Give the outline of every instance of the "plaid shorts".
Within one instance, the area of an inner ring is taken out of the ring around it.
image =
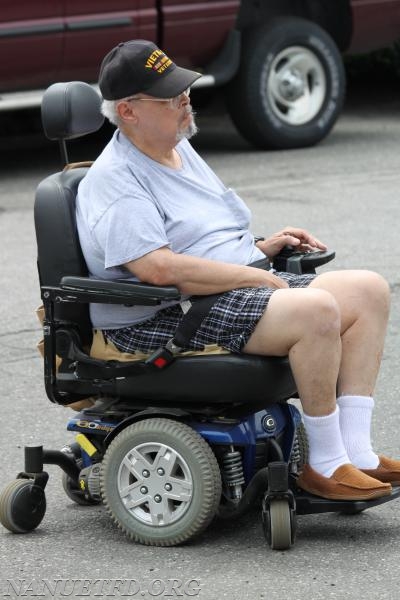
[[[269,300],[276,288],[244,288],[236,289],[223,293],[216,301],[191,340],[190,345],[183,350],[203,350],[205,345],[215,344],[235,353],[240,353],[246,344],[267,307]],[[152,318],[132,326],[118,329],[107,329],[103,330],[105,337],[113,342],[120,351],[131,353],[138,352],[149,353],[164,345],[173,337],[178,326],[184,315],[179,304],[159,311]],[[310,274],[298,275],[285,272],[276,272],[275,274],[286,281],[290,288],[300,288],[307,287],[317,275]]]

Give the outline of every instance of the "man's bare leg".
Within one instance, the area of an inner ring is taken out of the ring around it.
[[[336,386],[343,363],[341,334],[345,335],[353,328],[350,335],[346,336],[347,350],[357,352],[358,343],[369,343],[369,336],[362,333],[361,320],[368,318],[371,310],[381,312],[380,299],[382,295],[387,297],[387,285],[379,277],[372,274],[365,277],[362,273],[357,280],[357,300],[352,303],[352,312],[347,308],[346,295],[342,292],[337,277],[321,277],[319,284],[330,286],[328,290],[316,285],[303,289],[286,289],[275,292],[271,298],[268,307],[245,348],[245,352],[269,355],[288,355],[304,410],[304,418],[310,441],[310,468],[304,469],[298,484],[312,492],[334,498],[338,488],[350,499],[369,486],[368,494],[384,495],[391,491],[386,487],[373,487],[378,483],[373,479],[364,480],[365,476],[358,471],[349,471],[345,464],[350,462],[343,444],[336,404]],[[380,288],[367,303],[366,317],[360,307],[360,293],[363,297],[374,286]],[[373,328],[374,336],[381,340],[381,354],[383,343],[382,324],[386,322],[385,318],[376,318]],[[356,388],[362,392],[374,383],[379,366],[375,362],[375,371],[362,381],[364,387]],[[350,285],[354,279],[346,276],[344,286]],[[328,292],[325,296],[311,294],[317,290]],[[339,303],[330,289],[339,295]],[[345,314],[342,322],[341,309]],[[346,485],[351,481],[350,488]],[[328,479],[334,474],[334,479]]]
[[[338,386],[339,395],[337,401],[340,412],[340,428],[343,441],[351,462],[359,468],[371,470],[378,467],[380,460],[378,456],[373,450],[371,440],[371,423],[374,404],[373,394],[381,360],[390,304],[390,296],[388,284],[377,274],[366,271],[348,271],[327,273],[317,277],[312,286],[329,291],[337,300],[341,313],[342,359],[339,371]],[[400,468],[400,462],[393,466],[397,472]]]
[[[339,308],[332,295],[322,290],[304,289],[282,289],[275,292],[270,299],[267,309],[257,325],[244,350],[246,352],[268,355],[288,355],[292,370],[304,411],[303,417],[309,441],[309,461],[312,473],[318,477],[329,478],[342,466],[350,463],[340,432],[339,414],[336,405],[336,385],[341,357],[340,322]],[[320,496],[325,493],[322,485]]]
[[[271,297],[267,309],[257,325],[244,349],[245,353],[273,356],[288,356],[305,413],[311,416],[322,416],[332,413],[336,406],[336,387],[341,359],[340,318],[339,307],[331,294],[321,290],[306,288],[299,289],[279,289]]]
[[[330,413],[335,407],[336,385],[340,395],[372,395],[380,365],[390,305],[390,296],[388,284],[381,276],[369,271],[343,271],[326,273],[317,277],[308,288],[277,290],[271,297],[267,310],[257,325],[243,352],[255,354],[281,356],[288,355],[304,409],[308,414],[316,416]]]
[[[311,283],[310,287],[326,290],[333,295],[339,307],[341,318],[342,356],[338,378],[338,389],[339,395],[353,395],[372,396],[380,366],[390,306],[390,291],[387,282],[378,274],[368,271],[352,271],[328,272],[320,275]]]

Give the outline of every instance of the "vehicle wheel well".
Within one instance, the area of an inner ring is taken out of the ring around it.
[[[307,0],[242,0],[238,15],[237,29],[244,31],[266,23],[275,17],[299,17],[307,19],[316,23],[329,33],[336,43],[340,51],[345,51],[350,45],[353,27],[350,0]]]

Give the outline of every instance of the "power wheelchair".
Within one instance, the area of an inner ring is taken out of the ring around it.
[[[40,524],[46,509],[45,488],[48,478],[43,465],[56,463],[63,471],[63,486],[68,496],[80,505],[104,503],[113,521],[133,540],[148,545],[171,546],[189,541],[201,532],[214,518],[235,518],[257,502],[260,507],[265,536],[272,549],[287,550],[295,540],[296,515],[324,512],[356,513],[397,497],[400,491],[395,489],[390,496],[370,501],[330,501],[307,494],[295,486],[297,475],[307,457],[307,441],[299,410],[287,400],[296,397],[296,388],[287,359],[228,354],[216,355],[174,356],[165,348],[146,360],[124,362],[91,358],[89,351],[93,335],[87,306],[91,302],[131,305],[161,305],[165,301],[180,300],[179,289],[122,281],[110,282],[89,278],[76,230],[75,201],[78,185],[90,166],[79,164],[47,177],[37,188],[34,210],[38,252],[38,268],[44,311],[44,377],[46,393],[51,402],[66,405],[91,398],[96,401],[69,420],[67,430],[76,434],[75,441],[61,450],[47,450],[40,446],[25,447],[25,469],[4,489],[0,497],[0,521],[12,532],[23,533],[33,530]],[[98,130],[103,123],[98,93],[83,82],[56,83],[45,92],[42,105],[43,128],[48,138],[59,141],[64,162],[68,162],[66,141]],[[287,249],[276,258],[276,268],[298,273],[315,271],[315,267],[333,258],[334,252],[300,254]]]

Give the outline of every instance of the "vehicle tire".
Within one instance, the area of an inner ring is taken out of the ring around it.
[[[0,521],[5,528],[14,533],[26,533],[33,530],[39,525],[43,518],[46,510],[46,502],[44,490],[29,479],[17,479],[10,482],[1,493],[0,498]]]
[[[274,499],[270,501],[269,508],[265,516],[264,525],[264,532],[271,549],[276,550],[286,550],[293,544],[294,538],[295,523],[294,522],[295,516],[294,512],[290,508],[288,500],[284,499]]]
[[[221,476],[217,460],[210,447],[200,435],[184,423],[162,418],[145,419],[127,427],[112,441],[104,456],[100,482],[103,501],[114,522],[133,540],[147,545],[164,546],[173,546],[189,540],[202,531],[215,516],[221,497]]]
[[[341,55],[332,38],[321,28],[313,22],[298,18],[279,18],[256,30],[252,30],[244,34],[241,62],[238,73],[227,88],[227,105],[233,121],[241,134],[253,144],[261,148],[287,149],[314,145],[328,134],[341,112],[345,94],[345,73]]]

